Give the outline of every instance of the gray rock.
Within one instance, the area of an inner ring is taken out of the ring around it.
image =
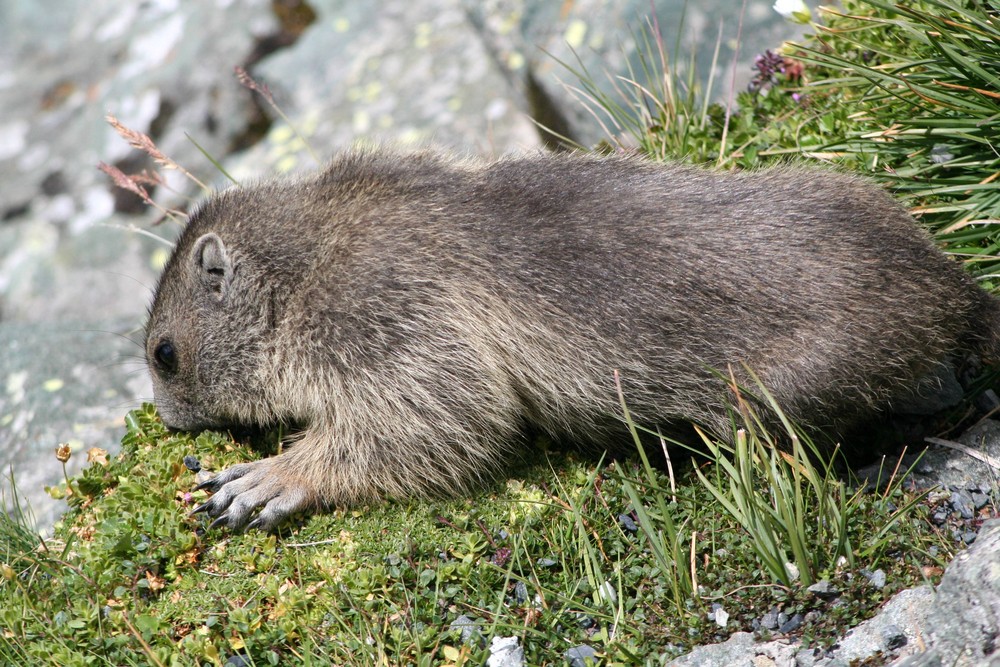
[[[882,643],[886,650],[890,651],[894,651],[906,645],[908,640],[903,630],[896,625],[892,624],[888,624],[881,629]]]
[[[69,475],[77,473],[87,462],[87,450],[95,446],[116,453],[124,428],[123,417],[128,409],[138,407],[140,401],[152,397],[149,381],[136,358],[142,352],[131,342],[135,335],[133,322],[122,321],[73,324],[0,323],[0,463],[5,472],[12,464],[18,493],[29,505],[37,527],[50,526],[65,507],[64,502],[53,500],[42,488],[58,484],[63,478],[63,469],[53,453],[60,443],[70,443],[73,454],[66,466]],[[11,462],[29,462],[34,465],[16,465]]]
[[[774,630],[778,627],[779,623],[778,619],[779,615],[777,609],[772,609],[763,616],[760,621],[761,626],[768,630]]]
[[[638,530],[638,526],[630,515],[626,514],[620,514],[618,517],[618,521],[622,528],[630,533],[636,533]]]
[[[4,101],[0,124],[0,324],[0,430],[0,468],[13,467],[19,493],[31,503],[39,529],[51,524],[64,504],[51,501],[41,487],[58,483],[64,475],[51,453],[60,442],[70,442],[75,452],[67,467],[71,475],[80,469],[91,446],[117,452],[126,411],[151,398],[151,389],[139,362],[143,351],[127,340],[137,338],[156,273],[169,247],[120,228],[148,227],[160,214],[115,215],[116,199],[96,162],[114,163],[137,155],[102,119],[109,110],[135,130],[156,135],[159,146],[205,179],[218,173],[184,135],[191,132],[208,151],[220,156],[247,124],[248,95],[236,85],[219,85],[252,50],[257,37],[277,29],[267,0],[239,2],[172,0],[124,4],[108,0],[59,0],[56,7],[27,0],[9,0],[0,7],[0,94]],[[169,207],[183,203],[191,187],[176,171],[163,174],[178,194],[160,188],[158,198]],[[178,230],[167,223],[151,232],[169,238]]]
[[[964,452],[946,446],[936,445],[928,449],[923,455],[922,462],[934,471],[928,474],[915,472],[908,477],[919,487],[926,488],[937,486],[955,489],[979,489],[987,493],[994,481],[996,473],[989,465]],[[988,419],[972,427],[958,438],[956,442],[984,455],[1000,461],[1000,422]]]
[[[838,647],[831,655],[830,665],[845,667],[855,661],[864,661],[880,652],[888,656],[899,657],[915,653],[923,640],[926,615],[934,603],[935,595],[931,587],[924,586],[904,591],[893,597],[875,617],[858,625],[837,643]]]
[[[616,72],[642,72],[635,37],[641,37],[652,6],[656,9],[656,19],[667,44],[673,45],[677,29],[683,28],[678,61],[674,64],[683,74],[693,52],[702,81],[709,75],[721,20],[730,31],[740,22],[739,5],[719,2],[685,3],[672,0],[627,0],[611,3],[600,0],[577,0],[572,3],[538,2],[531,0],[462,0],[462,5],[505,79],[519,107],[550,127],[555,126],[587,146],[607,138],[573,89],[580,87],[577,79],[561,62],[588,72],[601,91],[614,95],[613,87],[628,87],[615,80]],[[736,86],[741,89],[750,81],[753,56],[800,34],[800,29],[787,22],[776,21],[770,2],[751,0],[744,15]],[[715,72],[714,99],[722,99],[729,93],[733,64],[732,42],[723,37]],[[559,111],[555,114],[546,114],[548,104]]]
[[[460,615],[449,625],[450,629],[459,631],[463,643],[476,646],[481,646],[485,644],[485,639],[482,635],[479,625],[471,618],[464,615]]]
[[[958,512],[963,519],[971,519],[974,515],[974,507],[971,497],[967,494],[961,491],[953,491],[950,497],[950,503],[954,509]]]
[[[802,625],[804,621],[804,617],[802,614],[796,613],[784,623],[780,625],[778,631],[783,634],[787,634],[798,630]]]
[[[886,585],[886,574],[882,569],[878,569],[873,572],[864,569],[860,571],[864,577],[875,587],[881,589]]]
[[[526,586],[523,581],[518,581],[515,585],[514,591],[514,595],[515,599],[518,604],[524,604],[528,599],[528,591]]]
[[[832,586],[828,580],[821,580],[809,586],[807,590],[817,596],[826,597],[835,595],[839,593],[838,589]]]
[[[736,667],[755,667],[759,666],[776,667],[795,667],[798,644],[777,641],[755,644],[752,633],[736,632],[726,642],[700,647],[670,663],[671,667],[716,667],[722,665]]]
[[[514,636],[506,637],[494,636],[490,643],[490,654],[487,660],[487,667],[523,667],[525,663],[524,649],[520,646],[518,637]]]
[[[971,494],[971,500],[973,501],[973,505],[976,510],[983,508],[990,500],[990,495],[987,493],[982,493],[974,490]]]
[[[936,657],[943,664],[961,666],[983,665],[1000,660],[1000,642],[998,636],[1000,625],[1000,520],[992,519],[984,524],[974,545],[958,555],[948,567],[938,587],[935,601],[928,614],[924,631],[931,655],[928,659]]]
[[[586,667],[589,665],[596,665],[598,662],[596,650],[588,645],[581,645],[570,648],[563,654],[571,667]]]

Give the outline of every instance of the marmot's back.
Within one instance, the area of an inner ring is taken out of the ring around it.
[[[491,163],[370,151],[341,156],[321,175],[227,190],[194,214],[159,284],[146,336],[157,402],[166,423],[182,428],[239,423],[304,425],[299,443],[280,457],[224,472],[212,486],[220,490],[207,507],[217,514],[239,498],[227,521],[241,525],[257,505],[264,525],[302,506],[349,503],[377,497],[460,490],[502,462],[529,424],[558,437],[604,446],[622,436],[612,371],[619,370],[629,405],[647,425],[694,421],[724,431],[726,390],[712,373],[747,364],[762,378],[790,416],[812,426],[840,429],[880,409],[954,354],[995,351],[998,303],[972,283],[883,192],[853,177],[825,171],[784,168],[752,174],[725,174],[629,159],[566,155],[513,158]]]

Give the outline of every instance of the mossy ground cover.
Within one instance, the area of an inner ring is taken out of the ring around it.
[[[678,593],[648,546],[660,497],[671,494],[666,476],[646,474],[637,460],[603,462],[561,451],[542,452],[492,488],[468,499],[380,504],[303,519],[280,534],[206,532],[207,519],[190,513],[205,493],[192,491],[196,476],[183,463],[187,455],[213,471],[262,454],[224,434],[205,433],[195,437],[166,431],[150,405],[130,414],[122,454],[109,460],[99,455],[85,472],[55,493],[66,493],[71,507],[50,538],[41,541],[9,519],[3,523],[2,582],[0,586],[0,660],[7,664],[98,665],[283,664],[483,664],[492,636],[517,636],[530,665],[564,664],[567,649],[584,644],[595,648],[601,664],[652,664],[738,630],[753,630],[756,620],[773,609],[805,619],[794,633],[811,645],[825,646],[844,628],[870,616],[893,592],[939,574],[952,544],[929,521],[923,504],[901,518],[895,515],[910,493],[898,487],[889,495],[866,495],[852,519],[851,538],[862,547],[886,524],[896,523],[884,549],[857,563],[818,573],[838,592],[835,596],[813,594],[800,582],[776,583],[754,555],[753,540],[719,505],[690,471],[706,461],[685,462],[668,508],[681,528],[685,557],[679,566],[696,581],[692,593]],[[858,572],[864,567],[886,571],[886,586],[877,587]],[[474,625],[471,639],[451,625],[462,615]],[[645,526],[638,518],[629,487],[646,507]]]

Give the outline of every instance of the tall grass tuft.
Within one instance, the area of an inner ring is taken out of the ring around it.
[[[995,283],[1000,269],[1000,149],[1000,134],[995,130],[1000,119],[1000,16],[981,1],[927,0],[909,3],[890,3],[877,0],[845,0],[842,11],[826,9],[827,23],[799,50],[800,59],[826,70],[827,75],[812,84],[813,90],[835,89],[855,108],[842,138],[827,149],[860,162],[912,204],[913,210],[934,233],[948,251],[963,258],[972,274]]]

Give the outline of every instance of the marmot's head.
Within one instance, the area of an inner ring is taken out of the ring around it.
[[[147,322],[145,352],[153,383],[155,402],[166,425],[184,430],[235,425],[264,425],[278,420],[268,406],[262,374],[275,330],[276,296],[284,286],[268,276],[271,260],[250,231],[260,225],[259,210],[244,203],[254,195],[234,189],[212,200],[192,217],[160,279]]]

